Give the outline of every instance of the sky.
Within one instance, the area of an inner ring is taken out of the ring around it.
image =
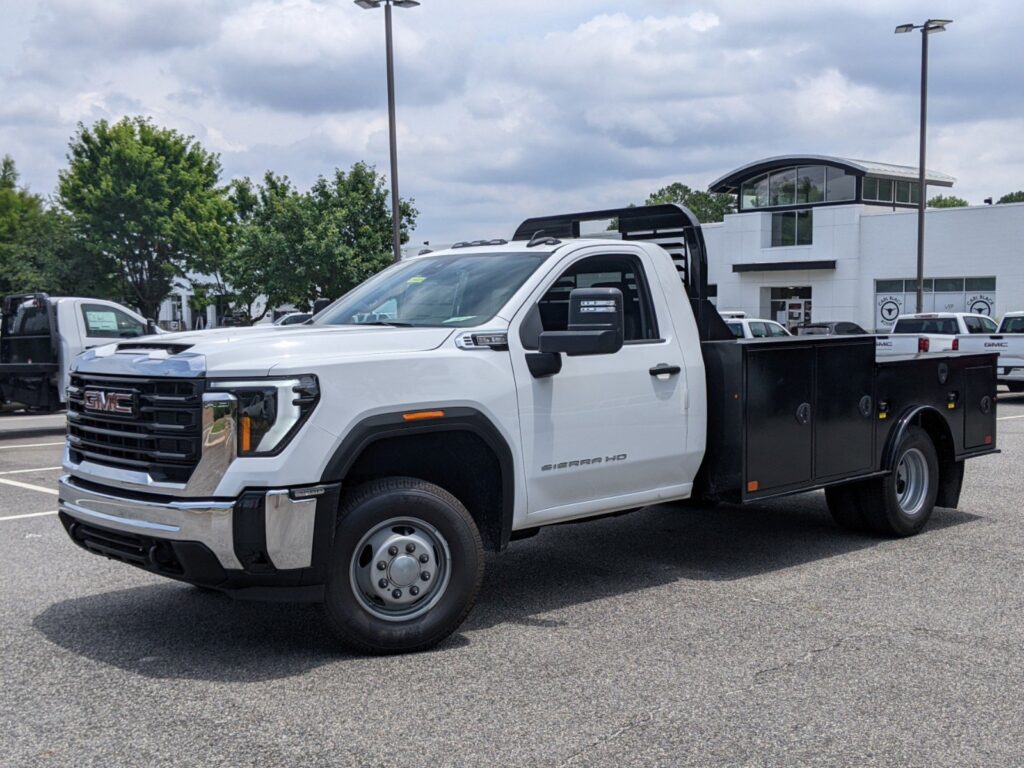
[[[930,37],[928,167],[957,177],[953,192],[974,204],[1024,187],[1024,4],[1008,2],[853,0],[741,0],[691,3],[675,0],[423,0],[419,8],[394,10],[400,186],[420,211],[413,243],[508,236],[528,216],[626,205],[675,180],[700,189],[730,170],[759,158],[792,153],[835,155],[917,166],[921,35],[892,33],[897,23],[954,18],[948,32]],[[52,196],[76,124],[141,114],[193,137],[220,156],[226,179],[275,171],[306,188],[318,177],[361,160],[389,172],[383,10],[368,11],[342,0],[0,0],[0,153],[13,155],[26,187]]]

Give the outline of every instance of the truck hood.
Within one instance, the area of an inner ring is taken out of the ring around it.
[[[285,371],[294,363],[324,362],[340,358],[427,351],[438,348],[454,331],[447,328],[396,328],[384,326],[258,326],[175,333],[125,340],[86,352],[76,360],[76,369],[85,372],[104,372],[128,375],[238,375],[259,376],[268,375],[275,368]]]

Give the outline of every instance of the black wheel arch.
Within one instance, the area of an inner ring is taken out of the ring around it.
[[[505,548],[510,541],[515,501],[515,480],[513,456],[509,444],[490,418],[475,408],[462,406],[450,407],[440,405],[435,408],[444,412],[443,417],[410,421],[403,418],[403,414],[423,410],[423,407],[412,407],[397,411],[373,415],[360,420],[348,433],[329,461],[321,477],[321,482],[345,482],[361,457],[376,444],[384,440],[411,438],[448,433],[461,433],[471,435],[480,440],[493,455],[499,474],[499,504],[498,519],[492,531],[483,526],[481,532],[488,548],[500,550]]]

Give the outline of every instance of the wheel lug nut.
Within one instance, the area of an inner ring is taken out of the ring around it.
[[[424,563],[424,564],[428,562],[429,558],[429,556],[425,553],[421,553],[419,556],[419,562]]]
[[[393,545],[389,547],[388,552],[389,556],[394,556],[398,554],[398,548]]]
[[[379,561],[376,566],[378,570],[382,571],[386,570],[388,564],[384,561]]]
[[[428,580],[432,577],[431,576],[430,572],[426,571],[422,571],[420,575],[422,581],[430,581]]]
[[[378,583],[381,588],[385,588],[387,587],[389,583],[387,579],[385,578],[381,578],[378,582]]]
[[[416,546],[415,544],[410,542],[411,543],[407,543],[405,549],[407,553],[412,553],[416,550]]]
[[[419,587],[418,587],[414,585],[409,588],[409,591],[411,595],[416,596],[420,593]]]
[[[396,589],[392,591],[392,596],[394,599],[398,599],[402,597],[402,592],[400,589]]]

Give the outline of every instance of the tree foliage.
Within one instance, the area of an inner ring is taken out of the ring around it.
[[[997,204],[1019,203],[1024,202],[1024,190],[1020,190],[1015,192],[1007,193],[998,199]]]
[[[700,190],[694,190],[682,183],[675,182],[658,190],[648,196],[645,205],[652,205],[666,203],[678,203],[690,209],[701,223],[721,222],[725,215],[735,210],[735,196],[725,193],[713,193]]]
[[[88,295],[106,297],[111,289],[109,275],[89,259],[84,259],[75,245],[69,218],[59,210],[47,206],[41,197],[18,185],[19,177],[13,158],[6,156],[0,161],[0,295],[25,292],[45,291],[56,295],[88,290]]]
[[[290,303],[307,308],[319,297],[337,298],[391,262],[391,217],[384,180],[371,166],[358,162],[347,172],[338,169],[330,178],[319,177],[309,192],[299,192],[288,179],[268,172],[258,187],[246,179],[235,183],[231,194],[237,213],[233,231],[234,244],[222,264],[223,282],[235,305],[250,323],[262,319],[272,307]],[[408,230],[414,225],[417,212],[410,202],[401,202],[403,243],[408,239]]]
[[[928,200],[927,207],[936,208],[949,208],[966,207],[970,205],[967,200],[951,195],[937,195]]]
[[[217,156],[204,150],[198,142],[171,129],[161,128],[143,117],[125,118],[113,125],[101,119],[90,128],[80,125],[69,146],[68,167],[59,174],[59,201],[73,219],[74,231],[82,250],[115,275],[123,297],[150,318],[156,318],[160,303],[170,292],[174,280],[191,269],[209,267],[210,262],[222,258],[229,248],[228,229],[231,205],[219,184],[220,164]]]

